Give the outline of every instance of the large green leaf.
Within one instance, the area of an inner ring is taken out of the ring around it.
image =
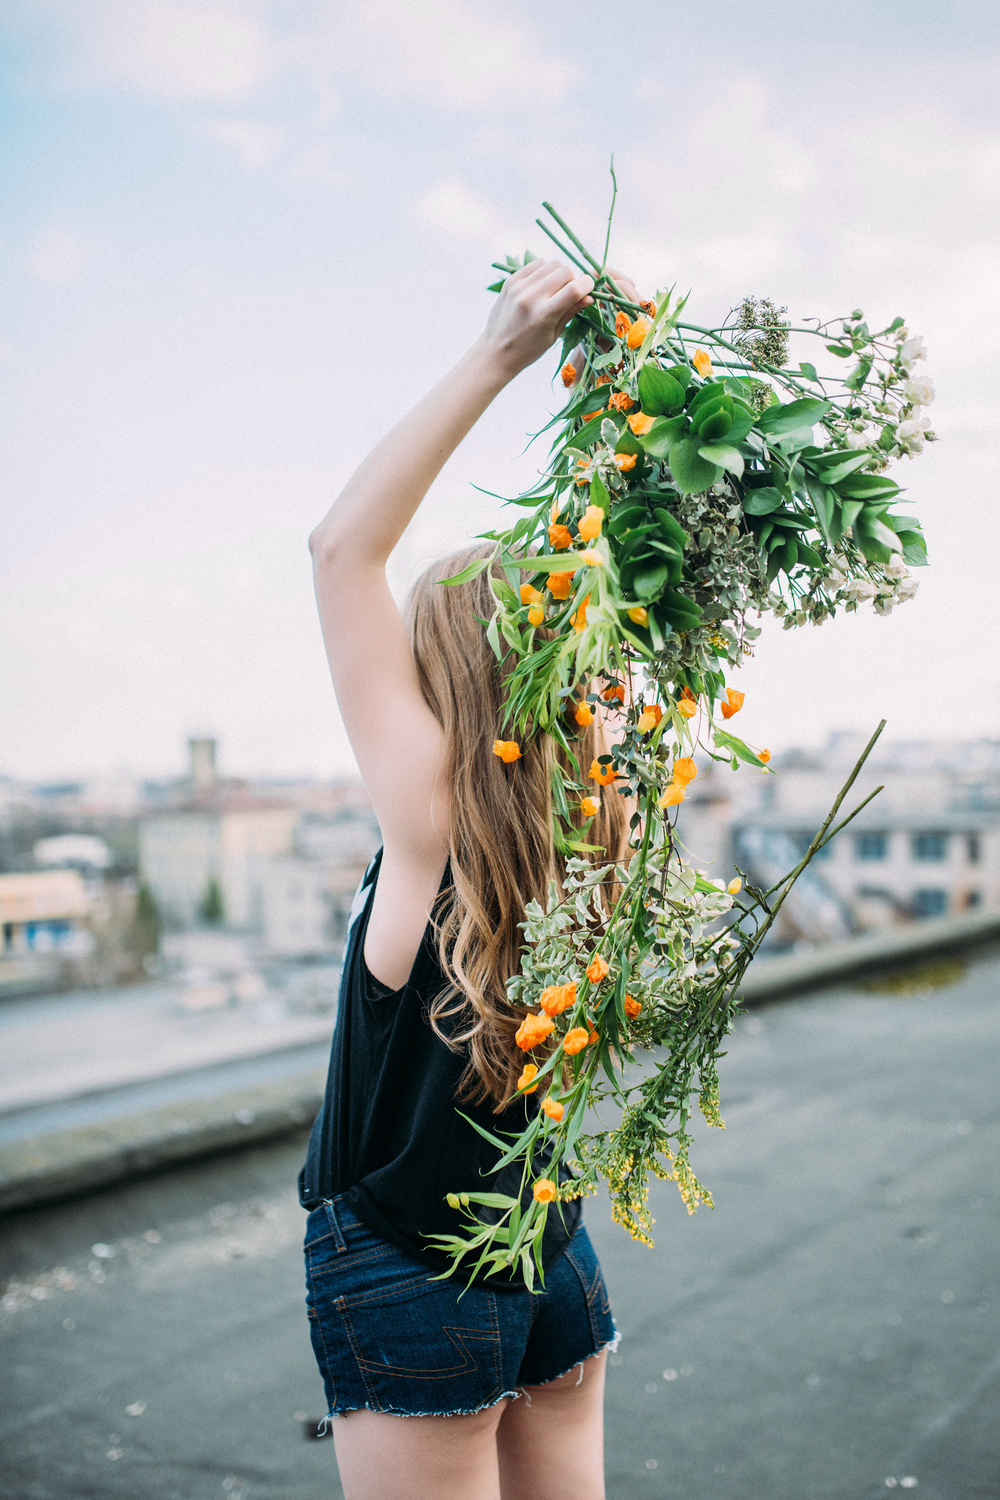
[[[744,509],[748,514],[758,516],[768,515],[782,505],[784,496],[776,488],[769,486],[749,491],[744,498]]]
[[[666,372],[647,362],[640,369],[638,381],[638,392],[642,408],[645,413],[654,417],[676,413],[684,404],[685,388]]]
[[[632,578],[632,592],[644,603],[648,603],[659,596],[668,581],[668,569],[666,564],[661,562],[651,562],[637,569]]]
[[[733,473],[738,477],[742,476],[744,469],[744,459],[737,448],[721,443],[714,443],[701,446],[698,451],[702,458]]]
[[[683,415],[671,418],[657,418],[646,434],[639,439],[642,446],[650,457],[662,460],[667,459],[671,446],[680,437],[686,426],[686,420]]]
[[[813,424],[831,408],[832,403],[818,398],[803,397],[793,402],[770,407],[757,418],[756,425],[761,432],[774,436],[794,431]]]
[[[662,533],[682,554],[691,538],[672,514],[664,508],[658,507],[654,512]]]
[[[667,588],[663,593],[659,601],[660,609],[675,629],[684,630],[692,629],[703,620],[702,614],[698,607],[686,596],[675,590]]]
[[[726,435],[728,444],[735,444],[743,441],[749,433],[755,421],[755,413],[746,403],[740,400],[733,400],[734,413],[733,421]]]
[[[877,498],[890,501],[899,493],[900,487],[893,480],[873,474],[857,474],[837,484],[837,488],[840,494],[849,498],[871,500]]]
[[[477,559],[458,573],[438,582],[442,586],[456,586],[471,580],[476,577],[488,568],[494,560],[494,553],[485,557]]]
[[[590,488],[590,503],[599,507],[608,516],[610,509],[610,497],[607,489],[600,475],[595,474],[591,481]]]
[[[697,438],[687,437],[674,442],[669,451],[670,470],[676,485],[683,493],[698,493],[706,490],[720,478],[722,470],[701,457],[699,451],[700,444]]]

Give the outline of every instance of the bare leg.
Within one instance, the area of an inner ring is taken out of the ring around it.
[[[500,1500],[501,1492],[497,1458],[497,1429],[508,1403],[502,1402],[474,1415],[402,1417],[360,1409],[332,1420],[339,1474],[346,1500]]]
[[[560,1378],[545,1385],[525,1388],[528,1396],[511,1402],[501,1417],[496,1435],[501,1491],[502,1500],[604,1500],[603,1433],[603,1402],[606,1354],[591,1357]]]

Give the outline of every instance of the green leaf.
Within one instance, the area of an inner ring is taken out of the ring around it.
[[[902,545],[902,555],[904,562],[911,566],[926,566],[928,561],[926,543],[922,535],[911,532],[902,532],[897,534]]]
[[[662,533],[679,551],[683,555],[690,538],[688,534],[672,514],[660,506],[654,512]]]
[[[616,445],[615,452],[621,454],[634,454],[641,457],[644,453],[644,449],[629,427],[624,426],[619,435]]]
[[[684,416],[669,418],[657,418],[647,433],[639,439],[644,450],[653,459],[667,460],[672,444],[679,439],[687,424]]]
[[[570,551],[550,554],[538,554],[530,559],[530,567],[537,572],[557,573],[574,570],[580,566],[578,554]]]
[[[825,346],[828,352],[840,358],[849,358],[853,356],[854,350],[851,346],[846,347],[835,344],[829,344]]]
[[[707,490],[719,478],[722,471],[715,465],[701,457],[699,451],[700,444],[697,438],[687,437],[674,442],[669,451],[670,470],[676,485],[682,493],[697,493]]]
[[[843,527],[845,531],[849,528],[853,527],[854,521],[863,509],[863,501],[855,500],[846,500],[842,502]]]
[[[770,486],[750,491],[746,495],[743,503],[744,509],[748,514],[757,516],[768,515],[782,505],[784,496],[775,488]]]
[[[657,562],[645,565],[636,570],[632,582],[632,591],[642,603],[648,603],[657,598],[667,583],[668,569],[666,564]]]
[[[892,551],[898,549],[898,539],[895,532],[890,529],[878,516],[866,511],[860,516],[855,524],[855,536],[860,528],[872,539],[880,542]]]
[[[804,460],[805,464],[819,474],[825,483],[835,485],[871,461],[868,450],[849,450],[847,456],[829,455],[811,456]],[[836,458],[837,462],[823,462],[823,459]]]
[[[788,403],[770,407],[756,419],[756,426],[763,433],[776,436],[783,433],[796,431],[806,426],[810,426],[831,409],[831,402],[817,398],[804,397]]]
[[[873,474],[859,474],[836,485],[840,494],[849,498],[871,500],[877,498],[891,501],[900,491],[900,487],[893,480]]]
[[[568,445],[582,450],[593,446],[601,437],[601,429],[604,421],[613,421],[617,427],[624,426],[624,417],[602,411],[570,438]]]
[[[590,488],[590,503],[599,506],[607,516],[610,510],[610,497],[607,489],[599,475],[595,474],[591,481]]]
[[[742,476],[744,469],[744,461],[742,456],[736,448],[723,444],[707,444],[698,449],[699,455],[705,460],[733,473],[738,477]]]
[[[805,378],[815,382],[819,382],[819,376],[814,366],[810,362],[802,361],[800,364],[800,374]]]
[[[872,356],[862,356],[855,368],[843,381],[845,387],[852,390],[861,390],[865,383],[871,370],[874,361]]]
[[[667,588],[659,600],[659,607],[670,623],[675,629],[688,630],[701,622],[703,618],[702,612],[694,602],[678,591]]]
[[[503,653],[500,644],[498,627],[499,609],[493,616],[490,621],[486,632],[488,641],[496,657],[502,661]]]
[[[754,424],[755,418],[755,413],[743,400],[733,400],[734,414],[732,423],[726,434],[728,444],[735,444],[741,442],[746,438]]]
[[[654,417],[677,412],[684,404],[685,388],[664,371],[647,362],[641,368],[638,380],[638,392],[643,412]]]
[[[448,578],[439,581],[439,586],[456,586],[471,580],[490,567],[494,559],[495,553],[476,560],[458,573]]]
[[[762,763],[756,753],[738,737],[720,728],[715,728],[713,732],[713,738],[715,745],[740,760],[760,768]]]

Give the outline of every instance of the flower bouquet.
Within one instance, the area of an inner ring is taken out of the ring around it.
[[[550,734],[561,748],[553,789],[556,841],[566,876],[526,910],[521,968],[508,984],[510,1002],[523,1017],[516,1039],[525,1059],[518,1090],[541,1095],[540,1108],[520,1135],[488,1134],[500,1167],[522,1166],[521,1195],[456,1190],[448,1202],[462,1215],[459,1232],[433,1241],[465,1275],[491,1275],[520,1264],[529,1287],[539,1274],[546,1215],[605,1180],[616,1222],[650,1245],[649,1175],[675,1181],[690,1212],[713,1200],[690,1165],[693,1100],[709,1125],[721,1127],[717,1064],[737,1010],[740,979],[800,873],[860,808],[840,819],[840,807],[880,732],[881,725],[800,862],[770,890],[707,878],[682,858],[673,820],[698,772],[696,755],[767,773],[768,749],[748,745],[730,728],[745,695],[726,681],[761,632],[748,618],[770,610],[789,627],[822,622],[867,600],[883,615],[916,592],[910,569],[927,561],[920,523],[899,510],[901,488],[886,470],[934,439],[922,410],[934,397],[930,381],[913,373],[926,352],[899,319],[873,333],[860,311],[832,322],[807,321],[793,328],[771,301],[747,298],[716,328],[686,321],[687,300],[669,291],[633,304],[599,261],[548,203],[549,223],[538,222],[568,260],[595,278],[593,300],[567,327],[559,364],[569,399],[557,416],[550,460],[538,485],[512,502],[526,512],[507,530],[486,533],[495,549],[447,582],[455,585],[489,567],[495,608],[487,633],[498,659],[509,657],[504,722],[494,749],[513,769],[527,736]],[[587,838],[602,796],[617,795],[634,805],[627,857],[615,861]],[[600,710],[615,732],[612,747],[585,766],[574,753],[577,734]],[[829,360],[788,365],[792,335],[813,337]],[[496,266],[510,275],[531,256]]]

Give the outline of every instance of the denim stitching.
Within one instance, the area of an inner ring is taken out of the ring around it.
[[[337,1395],[336,1384],[333,1373],[333,1369],[323,1330],[323,1322],[315,1308],[307,1308],[307,1314],[314,1324],[323,1350],[324,1362],[321,1373],[324,1378],[324,1384],[328,1383],[333,1395],[333,1400],[328,1403],[331,1411],[337,1406]]]
[[[332,1200],[324,1200],[319,1206],[326,1211],[327,1225],[326,1231],[305,1242],[305,1246],[307,1250],[315,1245],[332,1239],[337,1248],[337,1254],[343,1253],[346,1248],[345,1242],[333,1208]]]
[[[392,1246],[378,1246],[369,1250],[349,1253],[346,1259],[328,1259],[319,1261],[310,1267],[313,1275],[341,1274],[349,1273],[357,1267],[367,1265],[371,1262],[390,1258],[395,1252]]]
[[[592,1339],[595,1346],[602,1340],[593,1304],[598,1289],[598,1285],[602,1280],[599,1264],[595,1277],[594,1282],[588,1290],[585,1272],[575,1256],[568,1250],[564,1253],[566,1259],[572,1267],[579,1281],[585,1298]],[[606,1291],[603,1301],[607,1303]]]
[[[450,1325],[442,1325],[442,1331],[462,1358],[463,1364],[440,1369],[428,1367],[399,1367],[383,1362],[370,1361],[364,1358],[344,1298],[338,1298],[336,1305],[344,1321],[349,1340],[366,1386],[370,1389],[367,1372],[380,1372],[397,1377],[428,1379],[450,1379],[480,1370],[479,1361],[464,1344],[466,1339],[475,1342],[490,1341],[494,1350],[494,1372],[496,1376],[496,1361],[498,1346],[498,1331],[487,1333],[481,1330]]]

